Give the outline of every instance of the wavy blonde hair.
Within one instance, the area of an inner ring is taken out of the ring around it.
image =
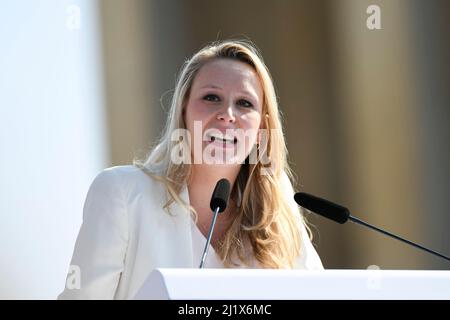
[[[149,175],[165,184],[168,197],[164,208],[170,212],[169,207],[174,201],[187,208],[197,218],[195,209],[181,199],[180,193],[191,177],[191,166],[185,163],[176,164],[171,161],[171,153],[177,142],[170,138],[175,129],[186,128],[183,117],[183,111],[186,106],[194,79],[201,67],[213,59],[231,59],[246,63],[254,69],[259,77],[264,93],[262,111],[262,128],[270,132],[274,129],[282,134],[269,134],[264,149],[259,154],[266,153],[272,163],[269,171],[260,160],[255,164],[246,162],[241,168],[231,194],[235,201],[240,196],[240,204],[236,217],[227,231],[224,240],[219,244],[218,253],[226,267],[236,265],[235,257],[249,266],[251,257],[247,254],[243,239],[247,239],[253,252],[253,256],[262,268],[286,268],[293,267],[296,259],[300,253],[301,241],[298,224],[306,222],[290,209],[289,203],[282,191],[282,176],[285,172],[291,181],[292,174],[287,161],[287,152],[276,95],[271,76],[259,52],[251,42],[242,40],[227,40],[209,44],[186,61],[177,80],[165,129],[158,143],[150,152],[144,161],[135,160],[134,164]]]

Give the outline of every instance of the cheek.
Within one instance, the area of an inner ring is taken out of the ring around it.
[[[256,113],[251,113],[246,115],[242,117],[243,126],[246,127],[243,129],[259,129],[261,124],[261,116],[260,114],[255,112]]]
[[[245,144],[246,152],[250,152],[251,149],[257,141],[258,137],[258,132],[260,127],[261,121],[261,117],[259,113],[251,113],[253,114],[248,114],[243,117],[241,122],[242,126],[241,128],[247,131],[247,136],[245,140]]]
[[[190,103],[186,106],[184,116],[185,124],[187,129],[192,132],[194,128],[194,122],[199,120],[198,109],[196,106],[191,103]]]
[[[187,124],[187,122],[193,123],[195,121],[207,121],[214,115],[212,111],[211,113],[211,108],[206,107],[200,103],[190,103],[186,108],[185,119]]]

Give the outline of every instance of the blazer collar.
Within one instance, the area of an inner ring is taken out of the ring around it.
[[[190,212],[184,207],[175,201],[170,205],[170,214],[166,213],[165,212],[167,219],[173,219],[171,224],[174,228],[169,231],[173,236],[173,246],[171,246],[172,253],[175,260],[173,267],[193,267],[194,264],[193,259],[192,234],[192,225],[193,221]],[[189,195],[187,185],[185,185],[180,193],[180,197],[186,204],[190,205]]]

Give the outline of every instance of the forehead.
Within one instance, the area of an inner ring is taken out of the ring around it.
[[[210,85],[224,87],[243,87],[248,90],[252,89],[258,94],[262,94],[262,88],[260,80],[255,70],[249,65],[240,61],[224,58],[220,59],[215,59],[202,66],[198,72],[194,80],[194,87],[201,87],[206,85]]]

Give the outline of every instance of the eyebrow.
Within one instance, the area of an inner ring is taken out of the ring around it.
[[[206,85],[200,88],[201,89],[219,89],[224,89],[221,87],[216,85],[210,84],[212,85]],[[241,93],[245,95],[247,95],[251,97],[256,100],[258,100],[257,96],[254,94],[248,91],[244,90],[245,91],[238,91]]]
[[[221,89],[221,87],[213,84],[210,84],[206,85],[200,88],[217,88]]]

